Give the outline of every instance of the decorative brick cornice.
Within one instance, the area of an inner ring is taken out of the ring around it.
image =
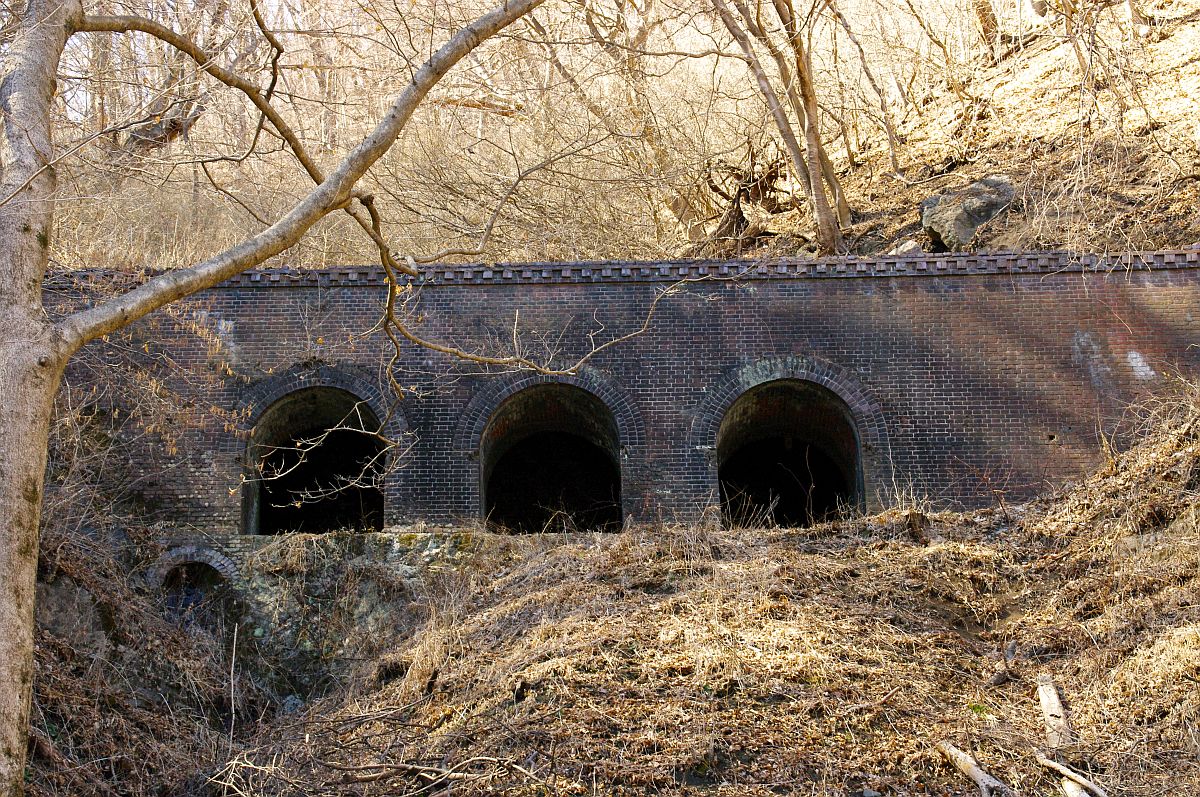
[[[683,280],[719,279],[762,280],[840,278],[882,278],[957,275],[1039,274],[1067,272],[1153,271],[1163,269],[1200,268],[1200,249],[1103,255],[1055,252],[970,254],[927,254],[897,257],[842,257],[815,259],[785,258],[742,260],[605,261],[552,263],[435,265],[424,268],[416,285],[467,285],[626,283],[631,282],[671,283]],[[224,283],[221,287],[331,286],[384,286],[385,274],[379,267],[364,266],[316,270],[263,269],[248,271]]]
[[[475,264],[443,264],[424,267],[415,285],[478,285],[626,283],[673,283],[682,280],[761,280],[919,277],[923,276],[1129,272],[1200,268],[1200,248],[1101,255],[1057,251],[1018,253],[960,253],[870,257],[788,258],[729,260],[606,261]],[[304,287],[383,287],[386,283],[385,273],[379,266],[365,265],[316,270],[269,268],[248,270],[217,286],[216,290],[231,288]],[[47,287],[103,285],[131,287],[140,280],[99,269],[54,274],[46,279]]]

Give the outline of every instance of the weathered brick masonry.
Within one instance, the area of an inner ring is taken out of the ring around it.
[[[266,409],[299,388],[321,384],[344,389],[368,403],[391,437],[409,440],[386,485],[384,514],[389,524],[421,519],[437,523],[481,516],[481,446],[504,431],[487,425],[507,399],[537,382],[562,382],[588,391],[610,409],[619,448],[622,510],[637,518],[689,518],[716,499],[716,440],[725,412],[745,390],[780,379],[807,381],[835,394],[849,411],[860,451],[859,498],[877,507],[898,489],[969,505],[992,500],[993,489],[1016,498],[1092,467],[1100,457],[1098,429],[1110,427],[1127,403],[1178,371],[1193,372],[1200,361],[1200,251],[1145,254],[1107,260],[1049,254],[715,263],[690,262],[431,267],[407,296],[406,313],[425,338],[495,355],[512,350],[515,330],[524,354],[563,368],[597,345],[640,328],[655,297],[667,289],[645,333],[597,354],[574,376],[549,376],[484,368],[405,343],[392,363],[393,347],[375,327],[387,288],[380,271],[367,267],[317,272],[255,271],[192,299],[188,309],[216,332],[219,349],[182,338],[167,345],[180,365],[218,378],[195,382],[198,404],[243,412],[237,430],[216,420],[187,433],[178,464],[161,472],[151,489],[182,534],[238,535],[244,528],[242,489],[248,434]],[[409,392],[396,403],[384,377],[388,367]]]

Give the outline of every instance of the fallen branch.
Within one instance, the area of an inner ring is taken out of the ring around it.
[[[1066,797],[1088,797],[1088,791],[1069,778],[1064,777],[1059,784],[1065,796]]]
[[[1051,750],[1055,750],[1072,745],[1075,741],[1075,736],[1068,719],[1057,688],[1051,676],[1043,674],[1037,677],[1038,696],[1044,720],[1048,745]]]
[[[1038,763],[1062,775],[1065,781],[1069,781],[1076,787],[1074,793],[1084,793],[1078,789],[1084,789],[1097,797],[1108,797],[1106,791],[1098,785],[1070,767],[1052,760],[1040,752],[1036,752],[1036,759]],[[1064,781],[1063,790],[1069,797],[1073,797],[1073,790],[1071,790]]]
[[[502,770],[513,772],[540,783],[540,778],[527,769],[508,760],[485,756],[476,756],[460,762],[449,768],[445,768],[401,762],[391,763],[380,762],[357,765],[318,760],[318,764],[343,773],[340,780],[345,783],[357,784],[372,783],[408,774],[424,781],[423,790],[445,783],[464,782],[490,777]],[[490,770],[481,772],[466,771],[476,764],[489,764]]]
[[[981,797],[1016,797],[1016,793],[1005,784],[982,769],[972,756],[946,741],[937,743],[936,748],[964,775],[973,781],[980,790]]]
[[[901,690],[902,686],[898,686],[879,698],[875,700],[852,705],[840,711],[837,716],[840,718],[868,709],[875,708],[882,706],[893,696]]]

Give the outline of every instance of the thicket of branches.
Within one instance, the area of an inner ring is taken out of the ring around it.
[[[1048,205],[1083,198],[1099,167],[1092,134],[1154,124],[1138,59],[1142,42],[1165,29],[1136,7],[995,0],[721,0],[698,4],[666,0],[576,0],[545,6],[475,52],[426,102],[401,142],[371,171],[363,187],[381,203],[384,236],[404,255],[417,259],[562,259],[732,254],[784,228],[801,251],[843,249],[842,232],[871,211],[870,196],[905,190],[940,168],[909,148],[905,135],[931,115],[945,116],[942,171],[970,161],[997,86],[980,78],[986,69],[1027,51],[1068,43],[1078,62],[1073,74],[1050,75],[1051,88],[1076,91],[1079,135],[1065,178],[1040,195]],[[445,33],[481,10],[475,3],[419,2],[410,7],[296,0],[246,4],[199,0],[136,11],[190,36],[199,50],[199,61],[149,36],[77,38],[69,45],[60,79],[60,199],[53,253],[60,266],[170,267],[193,262],[262,226],[309,189],[309,182],[271,123],[264,124],[239,92],[203,74],[214,67],[243,75],[262,89],[317,164],[329,161],[367,128]],[[330,217],[286,258],[299,267],[370,261],[378,255],[345,217]],[[133,13],[123,2],[101,1],[95,13]],[[1181,162],[1172,180],[1190,172]]]
[[[1032,175],[1022,199],[1042,223],[1012,239],[1034,245],[1084,242],[1104,224],[1137,243],[1104,203],[1122,187],[1111,175],[1130,166],[1139,177],[1155,173],[1150,196],[1164,197],[1196,183],[1197,148],[1164,136],[1149,95],[1154,77],[1141,64],[1147,42],[1170,34],[1181,13],[1120,5],[972,0],[709,0],[567,0],[540,8],[477,49],[423,103],[400,143],[370,169],[349,217],[329,215],[284,261],[297,267],[378,260],[382,240],[385,260],[403,264],[434,260],[735,255],[786,229],[790,251],[835,252],[868,240],[858,225],[878,210],[869,203],[906,192],[980,159],[986,125],[997,118],[1005,66],[1017,56],[1062,47],[1072,63],[1045,76],[1045,92],[1074,97],[1069,122],[1053,136],[1033,136],[1035,149],[1053,154],[1051,168]],[[89,5],[89,34],[71,37],[58,72],[53,231],[25,228],[61,267],[167,268],[192,264],[247,238],[284,214],[371,128],[439,44],[486,9],[482,3],[421,0],[407,5],[201,0],[150,7],[106,0]],[[98,606],[144,609],[144,624],[186,649],[119,580],[124,564],[105,559],[109,538],[124,526],[114,517],[137,502],[139,474],[113,473],[140,434],[167,440],[174,407],[143,371],[133,418],[103,393],[63,392],[51,462],[42,571],[82,585]],[[111,705],[87,704],[89,682],[105,701],[116,700],[118,669],[90,665],[85,654],[42,634],[42,686],[35,705],[34,745],[57,774],[38,787],[86,793],[118,775],[98,768],[117,759],[66,723],[69,711],[113,720]],[[171,756],[137,762],[162,772],[222,739],[223,659],[209,656],[187,681],[196,699],[180,703],[198,716],[196,744],[177,743]],[[122,715],[129,738],[151,739],[154,711],[134,704]],[[0,6],[0,53],[15,49],[17,7]],[[357,228],[367,211],[378,214],[373,239]],[[181,671],[195,663],[186,651],[163,665]],[[119,329],[122,320],[87,327]]]

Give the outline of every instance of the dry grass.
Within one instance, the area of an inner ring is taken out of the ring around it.
[[[1109,71],[1084,77],[1061,27],[1040,30],[1023,51],[993,66],[975,65],[960,77],[977,102],[968,110],[949,92],[939,93],[918,106],[901,109],[899,158],[906,182],[893,177],[880,141],[862,155],[863,167],[845,171],[846,190],[860,216],[847,235],[852,248],[863,253],[882,251],[909,236],[921,241],[918,206],[925,197],[959,189],[985,176],[1000,174],[1013,180],[1018,196],[1010,210],[980,230],[976,247],[995,250],[1066,249],[1078,251],[1119,251],[1186,247],[1200,242],[1200,217],[1195,210],[1200,194],[1200,130],[1195,123],[1200,84],[1200,7],[1192,0],[1178,0],[1149,9],[1164,22],[1147,41],[1132,37],[1120,5],[1102,11],[1093,41]]]
[[[932,749],[943,738],[975,752],[986,768],[1027,793],[1052,793],[1054,782],[1033,758],[1044,742],[1034,676],[1052,674],[1067,698],[1080,741],[1065,757],[1120,796],[1200,787],[1200,540],[1194,503],[1200,479],[1200,406],[1193,395],[1152,412],[1153,435],[1091,480],[1037,504],[993,511],[913,517],[907,510],[800,531],[649,527],[611,536],[503,538],[481,535],[470,565],[433,595],[427,623],[346,695],[319,702],[301,719],[262,731],[259,745],[222,773],[229,794],[419,794],[433,793],[524,794],[856,794],[865,787],[887,794],[966,793],[967,785]]]
[[[327,537],[305,537],[266,549],[255,566],[317,601],[307,624],[333,619],[348,683],[298,714],[260,715],[271,703],[240,668],[235,687],[242,727],[231,744],[226,726],[229,663],[219,642],[200,629],[181,630],[164,620],[154,595],[133,589],[97,543],[50,536],[44,562],[46,579],[73,586],[82,621],[74,631],[48,615],[40,632],[32,794],[364,795],[369,794],[858,794],[863,788],[896,795],[968,793],[968,784],[933,751],[942,738],[974,753],[988,770],[1029,794],[1052,793],[1054,783],[1033,757],[1044,742],[1034,677],[1052,674],[1066,697],[1080,741],[1063,756],[1117,795],[1148,795],[1200,786],[1200,545],[1196,501],[1200,478],[1200,392],[1189,388],[1137,416],[1144,440],[1087,481],[1030,505],[966,513],[927,513],[910,507],[803,530],[723,530],[712,524],[636,528],[617,535],[496,536],[473,530],[457,567],[429,566],[421,589],[400,589],[361,557],[342,562]],[[85,615],[97,606],[102,634]],[[366,600],[371,621],[354,625]]]
[[[1150,39],[1133,36],[1122,3],[1097,9],[1098,24],[1083,37],[1096,53],[1095,68],[1083,73],[1060,22],[1023,28],[1028,44],[995,65],[986,65],[973,41],[964,5],[916,2],[961,44],[952,70],[971,102],[949,90],[945,65],[921,39],[904,3],[846,4],[883,86],[900,141],[895,155],[904,177],[895,176],[872,90],[859,84],[863,96],[844,95],[842,81],[858,81],[854,55],[818,62],[821,105],[839,117],[855,117],[851,160],[831,116],[822,129],[855,215],[845,237],[852,252],[872,255],[920,233],[920,201],[994,174],[1008,175],[1018,188],[1018,202],[979,235],[979,248],[1099,251],[1184,247],[1200,242],[1200,129],[1196,125],[1200,78],[1200,3],[1194,0],[1140,3],[1158,21]],[[724,203],[706,187],[705,172],[714,162],[744,163],[751,141],[760,158],[779,151],[752,86],[740,64],[686,59],[672,66],[655,61],[649,102],[665,138],[665,171],[647,168],[647,142],[606,134],[573,93],[513,73],[500,78],[501,89],[526,98],[532,112],[508,118],[438,107],[437,97],[415,117],[410,131],[363,185],[377,195],[394,248],[420,256],[454,245],[470,249],[517,175],[552,154],[564,158],[528,174],[501,212],[483,257],[491,261],[670,257],[691,250],[663,203],[679,191],[704,198],[708,233],[715,233]],[[217,168],[217,179],[238,201],[217,192],[193,165],[195,159],[244,152],[246,110],[240,101],[218,92],[193,137],[137,162],[120,162],[102,139],[62,163],[51,260],[64,270],[98,266],[130,270],[183,267],[231,245],[260,227],[239,202],[263,219],[276,218],[310,189],[292,158],[272,151]],[[302,242],[273,263],[310,268],[374,260],[374,246],[351,223],[336,215],[319,224]],[[343,116],[339,149],[372,124],[378,104],[398,83],[391,51],[361,57],[347,22],[344,72],[361,78],[362,58],[384,58],[372,65],[383,82],[332,100]],[[752,223],[778,233],[769,251],[796,255],[811,225],[806,211],[770,216],[749,211]],[[582,43],[570,49],[592,97],[603,96],[614,78],[596,48]],[[329,141],[310,123],[329,110],[306,104],[294,121],[315,153],[328,158]],[[624,98],[608,106],[618,129],[638,129]],[[877,15],[908,34],[910,51],[874,29]],[[513,52],[502,56],[534,74],[537,56]],[[300,36],[293,79],[312,80],[299,69],[310,40]],[[825,30],[816,36],[819,50],[829,47]],[[463,70],[453,80],[474,80]]]
[[[119,547],[113,539],[61,536],[52,531],[44,536],[39,588],[36,669],[27,788],[28,795],[178,795],[202,793],[207,774],[250,731],[268,703],[267,695],[240,667],[231,681],[229,640],[223,627],[183,626],[169,617],[156,593],[148,593],[128,573],[128,563],[115,560],[111,552]]]

